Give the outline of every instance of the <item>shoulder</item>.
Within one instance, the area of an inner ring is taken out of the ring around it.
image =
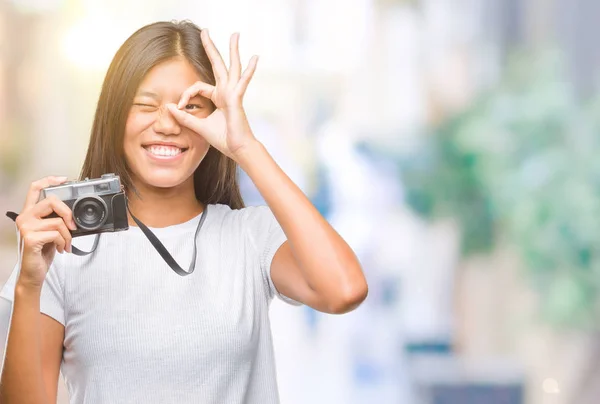
[[[269,207],[265,205],[255,206],[250,206],[239,209],[231,209],[229,206],[221,204],[210,205],[208,213],[212,216],[211,220],[221,224],[236,225],[247,227],[259,226],[264,223],[268,224],[273,217],[272,213]]]
[[[228,237],[241,236],[248,239],[256,246],[260,246],[269,234],[279,227],[277,222],[269,207],[265,205],[254,206],[250,206],[240,209],[232,209],[226,205],[210,205],[208,213],[214,216],[211,221],[216,224],[219,231]]]

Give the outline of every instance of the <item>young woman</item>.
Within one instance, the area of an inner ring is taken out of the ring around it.
[[[130,216],[128,231],[102,234],[95,252],[87,256],[70,255],[74,223],[71,210],[58,198],[39,199],[41,189],[67,181],[65,177],[48,177],[33,183],[16,222],[20,237],[20,261],[0,295],[13,304],[0,388],[2,404],[56,403],[59,369],[63,373],[72,403],[254,403],[278,403],[274,357],[268,315],[269,302],[275,295],[292,304],[304,304],[326,313],[344,313],[356,308],[367,296],[367,285],[356,255],[279,167],[251,131],[241,101],[258,63],[255,55],[242,73],[236,33],[231,37],[229,69],[206,32],[188,22],[159,22],[140,28],[121,46],[109,68],[98,103],[89,146],[81,177],[97,178],[106,173],[120,174],[132,214],[154,232],[178,263],[187,263],[197,247],[194,272],[184,277],[172,271]],[[269,206],[244,207],[236,177],[237,166],[246,171]],[[59,218],[45,218],[54,211]]]

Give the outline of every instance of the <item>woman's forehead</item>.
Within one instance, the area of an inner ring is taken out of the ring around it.
[[[138,89],[137,95],[142,95],[157,98],[161,98],[173,94],[179,95],[194,83],[202,79],[194,67],[186,60],[182,58],[178,58],[165,61],[153,67],[147,74],[142,81]]]

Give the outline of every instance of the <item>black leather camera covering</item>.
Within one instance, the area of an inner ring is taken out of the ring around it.
[[[122,192],[114,195],[111,201],[113,217],[114,227],[113,231],[117,231],[126,230],[129,228],[128,222],[127,211],[127,203],[125,194]]]

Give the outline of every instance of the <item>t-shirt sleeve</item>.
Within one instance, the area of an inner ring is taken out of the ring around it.
[[[55,259],[48,271],[42,289],[40,299],[40,312],[45,314],[53,318],[65,326],[63,283],[64,278],[61,268]],[[8,279],[0,291],[0,297],[4,298],[12,302],[14,301],[14,292],[17,279],[20,271],[20,266],[16,265]]]
[[[285,234],[268,206],[255,206],[246,208],[249,212],[248,231],[255,247],[257,251],[258,259],[264,282],[267,287],[270,298],[276,296],[287,303],[298,306],[303,304],[282,294],[276,289],[271,276],[271,263],[276,252],[287,239]]]

